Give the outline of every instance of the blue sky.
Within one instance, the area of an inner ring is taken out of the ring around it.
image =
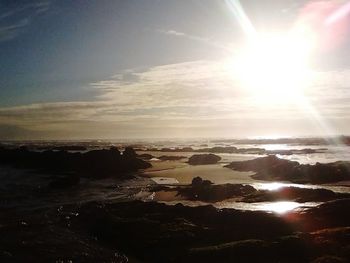
[[[1,105],[13,105],[43,101],[86,99],[95,93],[82,88],[91,82],[106,78],[121,70],[138,67],[145,67],[210,57],[210,49],[195,42],[166,35],[160,32],[175,28],[182,32],[194,33],[207,36],[208,31],[212,34],[213,28],[218,26],[223,27],[229,25],[228,17],[213,16],[212,7],[220,8],[220,5],[195,1],[100,1],[29,1],[1,1],[1,13],[6,16],[0,20],[2,28],[13,27],[1,36],[1,59],[3,66],[1,70]],[[230,35],[233,30],[227,30]]]
[[[319,135],[325,131],[314,119],[315,124],[298,109],[281,104],[257,105],[246,92],[223,71],[224,63],[246,40],[241,25],[228,6],[227,1],[203,0],[181,0],[177,1],[155,0],[86,1],[50,0],[26,1],[0,0],[0,139],[117,138],[172,137],[238,137],[272,135]],[[348,89],[346,82],[348,78],[347,49],[343,42],[343,47],[313,58],[322,82],[310,91],[309,99],[334,133],[349,133],[349,127],[344,124],[347,119]],[[257,30],[285,30],[294,22],[300,11],[309,1],[276,1],[270,0],[258,1],[242,1],[242,6]]]

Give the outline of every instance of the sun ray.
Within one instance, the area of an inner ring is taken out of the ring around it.
[[[331,138],[330,143],[337,145],[342,145],[342,142],[334,137],[336,133],[333,128],[311,103],[305,94],[307,89],[312,85],[314,75],[309,62],[313,50],[321,46],[322,33],[324,29],[320,28],[315,29],[314,21],[310,21],[310,14],[301,12],[300,16],[293,27],[283,32],[257,32],[248,16],[245,12],[239,0],[226,0],[226,4],[236,18],[247,38],[247,44],[241,51],[237,52],[226,62],[228,70],[239,83],[255,97],[257,102],[264,105],[276,104],[285,105],[289,103],[297,107],[322,130],[325,138]],[[350,12],[350,1],[344,4],[339,6],[332,4],[327,16],[323,16],[324,8],[310,3],[304,7],[310,11],[310,4],[312,11],[317,19],[321,16],[323,23],[319,26],[328,27],[347,17]]]

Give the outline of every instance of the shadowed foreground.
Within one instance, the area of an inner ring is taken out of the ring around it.
[[[186,207],[182,205],[169,206],[164,204],[135,201],[119,203],[102,203],[92,202],[79,205],[70,205],[38,209],[35,213],[23,212],[19,215],[16,211],[8,211],[1,214],[0,242],[1,252],[0,256],[1,262],[52,262],[58,260],[78,262],[127,262],[127,257],[130,262],[308,262],[346,262],[350,255],[350,229],[348,225],[350,215],[347,210],[350,205],[350,199],[329,202],[302,213],[292,213],[281,216],[262,212],[240,211],[229,209],[219,210],[211,206],[195,207]],[[330,259],[334,261],[322,261],[321,257]]]

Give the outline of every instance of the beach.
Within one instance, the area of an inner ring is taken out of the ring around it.
[[[42,261],[62,260],[87,261],[102,259],[108,262],[164,262],[165,258],[171,262],[211,262],[214,258],[218,262],[226,262],[226,257],[232,257],[241,262],[258,259],[262,255],[266,255],[266,262],[309,262],[318,258],[336,257],[346,260],[348,251],[346,245],[349,228],[347,209],[350,198],[350,188],[347,180],[330,183],[297,183],[286,180],[255,179],[257,171],[241,170],[252,162],[268,161],[270,165],[286,165],[285,171],[292,165],[309,169],[315,167],[320,156],[319,152],[305,154],[298,151],[294,154],[273,156],[268,154],[245,153],[212,153],[212,146],[207,152],[183,151],[176,146],[169,151],[159,149],[155,151],[153,146],[145,144],[135,151],[130,147],[120,147],[128,150],[123,154],[113,145],[109,150],[105,143],[99,147],[93,146],[91,151],[88,146],[84,151],[74,148],[54,150],[35,150],[34,146],[18,149],[15,145],[4,151],[7,156],[1,165],[1,205],[2,211],[0,232],[8,242],[1,242],[1,258],[3,262],[21,261],[34,254],[27,252],[34,249]],[[323,251],[317,240],[321,238],[333,245]],[[95,163],[93,171],[85,172],[85,159]],[[295,158],[304,158],[306,166],[289,160]],[[332,249],[337,243],[344,247],[336,254]],[[101,161],[109,172],[99,173]],[[284,252],[274,253],[276,246],[285,247]],[[292,251],[297,251],[303,256],[294,259]],[[227,146],[221,146],[214,151],[227,151]],[[42,166],[42,160],[46,160],[51,166]],[[113,168],[115,161],[124,168]],[[77,177],[74,173],[79,174],[79,181],[68,179]],[[198,157],[194,165],[191,160],[194,155]],[[323,149],[321,154],[332,154]],[[163,244],[173,244],[171,249]],[[55,165],[63,164],[59,170]],[[274,150],[284,150],[279,148],[275,145]],[[27,163],[28,157],[33,162]],[[141,168],[135,169],[134,164]]]

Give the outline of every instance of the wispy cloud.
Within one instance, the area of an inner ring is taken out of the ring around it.
[[[225,136],[253,132],[257,130],[267,131],[270,127],[279,127],[287,132],[294,127],[305,128],[305,132],[310,132],[310,122],[307,117],[307,113],[294,105],[268,104],[258,105],[254,99],[235,79],[227,69],[222,61],[206,61],[202,60],[151,67],[143,70],[128,70],[122,71],[107,79],[96,82],[90,84],[92,88],[99,90],[99,94],[94,101],[43,103],[4,108],[0,108],[0,125],[15,127],[23,130],[41,133],[46,131],[53,136],[72,136],[89,138],[94,137],[113,138],[117,137],[180,136],[189,136],[193,135],[208,136],[212,135]],[[343,80],[350,77],[350,71],[345,72],[336,72],[318,73],[323,77],[322,88],[318,85],[311,87],[306,94],[317,110],[326,119],[344,121],[350,120],[349,107],[347,103],[350,98],[350,93],[343,84]],[[337,96],[341,90],[342,96]],[[333,82],[337,78],[339,83]]]
[[[16,37],[19,33],[20,29],[27,26],[30,22],[31,21],[27,18],[25,18],[23,19],[18,21],[14,24],[6,26],[0,27],[0,42],[10,40]]]
[[[215,40],[208,37],[199,36],[182,32],[175,30],[171,29],[167,30],[159,29],[160,30],[156,30],[156,32],[166,35],[176,37],[186,38],[186,39],[202,43],[203,44],[208,45],[212,47],[217,48],[226,52],[231,53],[232,51],[229,45],[225,44],[226,43],[221,43]]]
[[[173,30],[166,30],[168,31],[163,30],[159,30],[158,32],[163,33],[167,35],[180,36],[186,36],[186,34],[182,32],[180,32]]]
[[[5,9],[0,15],[0,42],[7,41],[11,40],[18,36],[23,29],[28,26],[35,17],[43,13],[47,12],[50,6],[50,1],[35,1],[31,3],[26,3],[19,5],[11,6],[11,8]]]

